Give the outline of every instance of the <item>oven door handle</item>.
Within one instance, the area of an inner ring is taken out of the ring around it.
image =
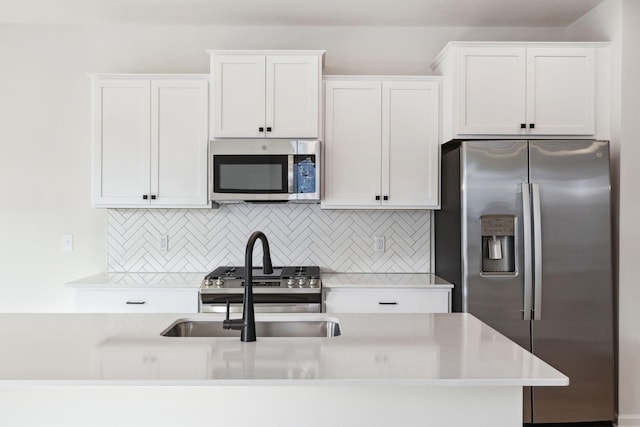
[[[257,313],[320,313],[320,303],[256,303],[253,310]],[[200,312],[213,313],[226,313],[227,308],[226,304],[201,304],[200,308]],[[242,313],[242,303],[231,303],[229,306],[229,313]]]

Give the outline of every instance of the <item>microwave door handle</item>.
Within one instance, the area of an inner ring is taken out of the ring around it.
[[[288,193],[290,194],[294,193],[294,155],[288,155]]]

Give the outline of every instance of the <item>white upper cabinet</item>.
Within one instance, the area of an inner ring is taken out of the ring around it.
[[[439,206],[439,81],[382,81],[382,206],[398,208],[434,208]]]
[[[94,95],[93,102],[93,189],[92,200],[94,206],[144,206],[149,204],[149,200],[143,200],[142,195],[150,195],[150,140],[151,100],[150,81],[142,79],[109,79],[95,78],[93,84]]]
[[[323,51],[208,51],[211,56],[212,88],[212,138],[315,138],[319,137],[321,78]]]
[[[607,138],[609,130],[608,119],[608,97],[604,83],[607,79],[607,45],[599,43],[511,43],[456,42],[448,45],[438,57],[432,67],[436,72],[444,76],[443,111],[443,141],[451,139],[477,136],[565,136],[569,135]]]
[[[459,71],[457,82],[458,92],[458,109],[457,126],[459,134],[507,134],[520,132],[520,124],[525,122],[525,109],[526,65],[525,50],[516,48],[459,48],[457,56]]]
[[[212,131],[214,137],[264,137],[265,133],[265,55],[213,55],[211,59],[211,70],[213,78],[212,91]]]
[[[325,86],[325,145],[324,196],[321,203],[323,208],[344,206],[357,207],[379,206],[381,202],[374,199],[381,196],[381,182],[382,134],[381,81],[327,80]]]
[[[595,133],[595,50],[591,48],[527,48],[527,117],[526,121],[529,133],[533,135],[558,134],[591,135]]]
[[[439,203],[439,78],[427,77],[368,77],[330,76],[325,79],[325,157],[323,208],[363,208],[404,209],[437,208]]]
[[[93,207],[208,207],[207,188],[208,87],[208,76],[196,75],[183,76],[143,75],[93,75]]]

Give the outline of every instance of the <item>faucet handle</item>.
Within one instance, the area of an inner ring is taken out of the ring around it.
[[[223,329],[241,330],[242,329],[244,325],[244,321],[241,319],[231,319],[230,321],[230,300],[226,300],[226,317],[224,321],[223,319]]]
[[[227,300],[226,303],[226,316],[224,321],[223,319],[223,329],[231,329],[232,327],[232,322],[230,319],[230,300]]]

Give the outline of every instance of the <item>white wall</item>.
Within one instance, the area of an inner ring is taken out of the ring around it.
[[[640,181],[640,171],[637,163],[640,158],[640,145],[638,141],[640,133],[640,80],[640,60],[638,48],[640,44],[640,3],[636,0],[622,0],[622,90],[620,185],[620,258],[619,262],[620,322],[619,338],[620,354],[620,425],[640,426],[640,327],[640,310],[640,284],[638,280],[638,254],[640,250],[640,224],[637,219],[640,210],[640,199],[637,186]]]
[[[615,224],[618,230],[618,247],[616,253],[619,263],[618,269],[619,319],[619,426],[640,426],[640,330],[637,326],[640,322],[640,288],[637,277],[637,267],[640,236],[640,225],[636,219],[640,204],[636,187],[640,179],[640,171],[637,167],[637,160],[640,156],[640,147],[637,142],[640,131],[639,113],[640,83],[638,79],[640,72],[640,60],[638,56],[638,46],[640,42],[640,29],[637,24],[640,19],[640,3],[636,0],[606,0],[602,4],[567,29],[567,38],[587,40],[611,40],[613,49],[612,78],[612,154],[615,188],[614,194],[617,204],[615,211]]]
[[[90,208],[90,99],[89,82],[85,72],[132,72],[207,73],[209,67],[206,49],[241,48],[288,48],[327,49],[325,73],[430,74],[429,63],[448,40],[553,40],[562,38],[563,29],[472,28],[288,27],[127,26],[30,25],[0,25],[0,312],[43,311],[64,311],[70,308],[70,296],[63,286],[64,282],[106,270],[106,211]],[[66,233],[75,235],[75,250],[65,253],[61,252],[61,236]]]

